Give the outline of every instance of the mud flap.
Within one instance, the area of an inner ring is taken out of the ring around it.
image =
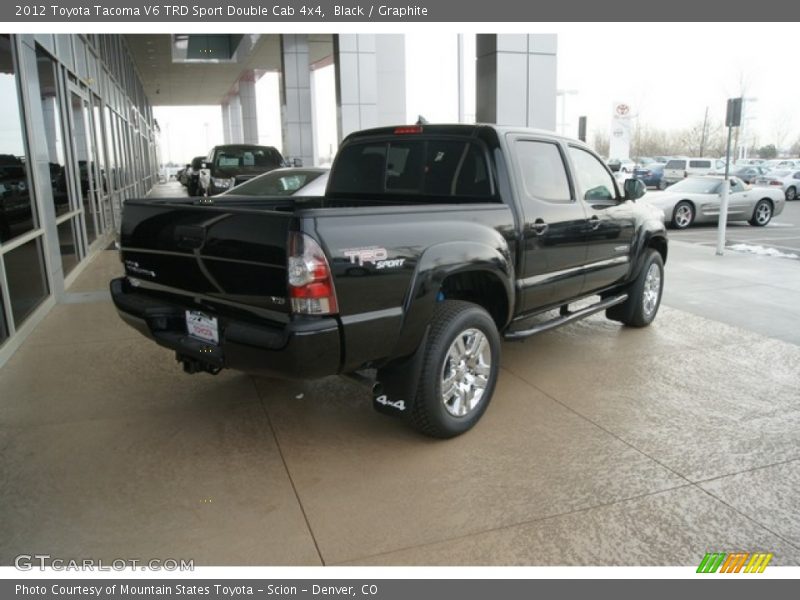
[[[396,417],[405,417],[411,414],[416,397],[418,384],[427,345],[427,330],[416,351],[411,355],[405,358],[396,360],[379,369],[376,374],[376,382],[373,388],[373,407],[376,411]]]

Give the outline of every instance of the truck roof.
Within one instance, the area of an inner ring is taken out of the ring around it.
[[[409,134],[418,133],[431,133],[435,134],[469,136],[478,135],[482,132],[495,132],[498,138],[510,133],[534,134],[540,136],[585,144],[577,139],[561,135],[555,132],[541,129],[481,123],[471,124],[427,124],[385,126],[357,131],[348,135],[346,139],[352,139],[364,137],[392,135],[399,133]],[[418,132],[414,132],[414,128],[419,128]]]

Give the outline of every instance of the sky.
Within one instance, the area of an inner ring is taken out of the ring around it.
[[[589,142],[595,131],[608,133],[613,103],[626,102],[641,124],[662,129],[681,129],[702,121],[707,106],[712,124],[723,121],[727,98],[743,94],[751,100],[746,104],[747,128],[760,145],[782,142],[786,148],[800,138],[800,78],[794,74],[798,57],[797,34],[792,24],[689,24],[674,23],[574,24],[524,24],[529,32],[558,34],[557,88],[573,92],[565,97],[565,116],[558,112],[557,123],[564,123],[567,135],[577,135],[578,115],[588,117]],[[406,34],[406,101],[408,122],[414,122],[420,114],[432,122],[454,122],[458,120],[457,34],[449,32],[434,36],[423,32]],[[220,107],[155,107],[155,114],[162,128],[162,157],[182,163],[222,140]],[[333,66],[313,72],[316,99],[314,116],[319,125],[316,143],[318,156],[327,157],[336,144]],[[257,84],[260,142],[280,146],[280,116],[277,74],[266,74]],[[475,70],[468,67],[464,85],[466,119],[475,118]],[[474,33],[465,35],[465,56],[474,56]],[[197,122],[210,124],[199,130]]]

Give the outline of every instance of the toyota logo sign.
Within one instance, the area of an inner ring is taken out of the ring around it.
[[[626,104],[620,104],[616,105],[615,111],[617,115],[623,117],[628,115],[630,111],[630,107]]]

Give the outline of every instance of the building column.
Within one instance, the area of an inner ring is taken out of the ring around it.
[[[523,126],[556,131],[556,95],[557,35],[551,34],[478,34],[476,41],[476,74],[477,78],[476,121],[502,125]]]
[[[308,36],[304,34],[280,35],[281,51],[281,119],[284,156],[290,163],[295,160],[301,161],[302,165],[309,166],[316,164],[314,144],[313,114],[311,96],[311,72],[309,62]]]
[[[401,34],[376,35],[377,107],[377,125],[400,125],[407,123],[406,106],[406,85],[405,36]]]
[[[338,136],[339,142],[352,131],[378,126],[378,95],[376,45],[376,36],[372,34],[339,34],[334,36],[334,56],[336,75],[336,85]]]
[[[237,93],[236,95],[232,96],[229,102],[229,112],[228,110],[230,129],[230,143],[235,144],[239,144],[243,143],[242,115],[240,98]]]
[[[230,116],[230,106],[229,102],[223,102],[221,106],[222,118],[223,139],[223,143],[227,144],[231,144]]]
[[[243,142],[249,144],[259,144],[255,81],[255,74],[251,71],[240,80],[238,86],[239,91],[238,95],[240,103],[241,116],[242,138]]]

